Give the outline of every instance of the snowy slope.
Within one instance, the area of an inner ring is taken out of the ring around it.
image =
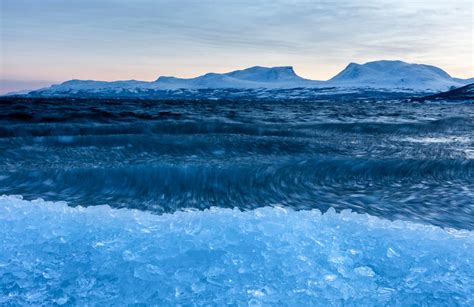
[[[289,66],[283,67],[277,67],[269,68],[265,67],[255,66],[247,69],[234,71],[224,75],[241,80],[256,82],[277,82],[275,83],[301,82],[310,81],[300,77],[294,72],[293,67]]]
[[[474,77],[472,78],[465,79],[457,78],[453,78],[455,81],[461,83],[465,85],[472,84],[474,83]]]
[[[292,88],[299,87],[316,86],[321,82],[304,79],[296,75],[292,67],[273,67],[271,68],[256,66],[247,69],[234,71],[222,74],[210,73],[194,78],[186,79],[171,77],[160,77],[155,83],[156,87],[162,89],[195,88],[206,88],[210,89],[215,88]]]
[[[437,91],[446,90],[453,86],[458,87],[465,84],[458,79],[455,79],[443,70],[435,66],[420,64],[412,64],[401,61],[385,61],[368,62],[364,64],[350,63],[344,70],[328,81],[328,83],[335,86],[350,87],[360,87],[383,88],[425,90],[433,90]]]

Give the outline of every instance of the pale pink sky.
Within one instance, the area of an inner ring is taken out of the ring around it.
[[[2,0],[0,10],[1,65],[0,88],[2,92],[43,86],[50,83],[73,79],[119,80],[124,79],[154,80],[161,75],[191,77],[210,72],[225,72],[252,66],[293,66],[298,74],[309,79],[326,80],[335,75],[350,62],[363,62],[385,59],[435,65],[445,70],[453,76],[465,78],[474,76],[473,21],[473,1],[329,1],[325,2],[278,0],[252,1],[248,0],[230,1],[112,0],[103,1],[15,0]]]

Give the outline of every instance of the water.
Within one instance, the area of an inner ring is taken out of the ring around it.
[[[472,305],[474,277],[474,108],[472,103],[410,103],[401,100],[381,101],[342,100],[312,101],[177,101],[41,99],[30,100],[0,99],[0,196],[0,225],[0,304],[26,305],[51,304],[96,305],[147,304],[176,305],[342,305]]]
[[[439,226],[473,230],[474,226],[474,111],[472,104],[423,104],[395,102],[383,102],[241,101],[178,101],[36,100],[0,101],[0,194],[21,195],[26,199],[41,198],[52,201],[66,201],[73,206],[109,205],[118,208],[125,207],[161,213],[190,208],[202,209],[214,207],[249,209],[267,206],[281,206],[297,209],[348,209],[393,220],[397,219],[410,220]]]

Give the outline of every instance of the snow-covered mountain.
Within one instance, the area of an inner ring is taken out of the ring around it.
[[[452,77],[443,70],[434,66],[419,64],[411,64],[400,61],[376,61],[363,64],[350,63],[344,70],[328,81],[318,81],[305,79],[297,75],[291,66],[277,67],[270,68],[257,66],[222,74],[216,73],[210,73],[193,78],[160,77],[155,81],[150,82],[133,80],[108,82],[104,81],[82,80],[72,80],[46,88],[30,92],[29,95],[42,96],[75,96],[86,95],[91,96],[96,95],[101,96],[132,95],[136,93],[143,96],[153,92],[160,91],[196,90],[205,89],[268,89],[272,90],[279,89],[336,87],[341,89],[348,88],[366,88],[404,91],[409,90],[421,92],[439,92],[470,83],[472,79],[465,80]]]
[[[459,87],[466,84],[464,80],[451,77],[448,73],[438,67],[422,64],[411,64],[401,61],[385,61],[380,61],[370,62],[363,64],[350,63],[344,70],[328,81],[328,83],[334,86],[353,87],[388,88],[393,89],[405,89],[437,91],[447,90],[452,87]]]
[[[194,78],[186,79],[171,77],[160,77],[154,82],[155,88],[166,89],[178,89],[180,88],[195,89],[232,88],[289,88],[318,86],[317,85],[322,82],[309,80],[302,78],[295,73],[292,67],[274,67],[270,68],[264,67],[257,66],[246,69],[234,71],[222,74],[210,73]]]
[[[257,66],[241,70],[234,71],[222,74],[214,73],[210,73],[194,78],[159,77],[156,81],[150,82],[133,80],[108,82],[104,81],[82,80],[70,80],[58,85],[54,85],[50,87],[34,91],[35,95],[68,95],[77,94],[82,92],[102,94],[107,93],[114,94],[112,93],[130,92],[148,90],[168,90],[191,89],[220,89],[225,88],[244,89],[267,88],[271,89],[278,88],[286,89],[290,88],[307,87],[315,87],[323,82],[309,80],[299,77],[294,71],[292,67],[276,67],[270,68]]]

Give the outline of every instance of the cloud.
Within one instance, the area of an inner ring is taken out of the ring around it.
[[[387,58],[422,62],[441,66],[452,74],[467,77],[474,71],[472,37],[472,1],[466,1],[341,1],[269,1],[226,1],[110,0],[106,1],[4,0],[2,4],[2,69],[9,78],[52,78],[155,79],[157,74],[192,76],[208,71],[225,71],[250,65],[294,65],[304,76],[319,79],[326,79],[349,62],[359,62]]]

